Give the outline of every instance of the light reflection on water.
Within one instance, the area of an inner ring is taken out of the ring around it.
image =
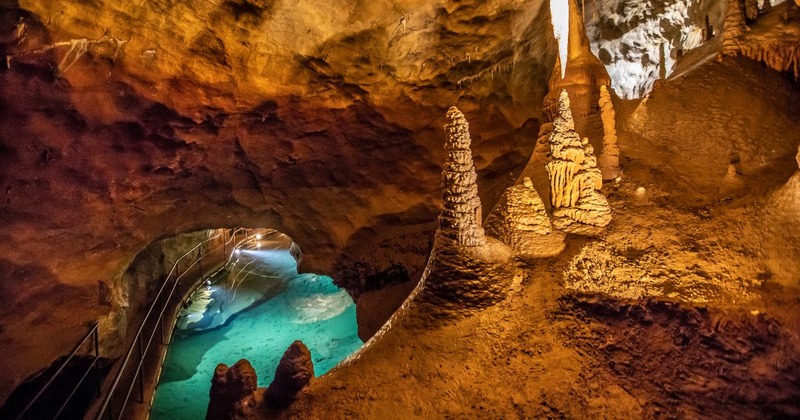
[[[286,249],[270,249],[267,243],[268,250],[248,250],[241,253],[241,259],[257,258],[262,260],[256,275],[249,275],[236,289],[239,300],[258,287],[258,282],[280,282],[269,287],[266,301],[237,314],[223,326],[201,332],[189,333],[176,330],[165,363],[151,413],[152,419],[204,419],[206,413],[211,378],[218,363],[233,364],[243,358],[249,359],[258,374],[259,386],[266,387],[272,381],[275,370],[284,351],[295,340],[302,340],[311,351],[317,376],[322,375],[363,345],[357,334],[355,307],[347,292],[336,287],[330,277],[313,274],[297,274],[295,261]]]

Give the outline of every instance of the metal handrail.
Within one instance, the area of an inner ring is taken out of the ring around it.
[[[245,230],[245,238],[240,243],[248,239],[249,235],[244,227],[235,230],[229,239],[220,246],[209,251],[204,255],[202,251],[202,245],[213,240],[225,235],[225,233],[211,237],[200,243],[178,258],[159,289],[134,337],[122,363],[119,368],[113,382],[100,407],[96,419],[101,419],[108,410],[112,399],[119,386],[126,369],[138,344],[139,354],[139,360],[137,364],[121,406],[117,412],[116,419],[123,414],[131,395],[135,383],[139,380],[141,402],[144,400],[143,368],[145,357],[148,353],[157,329],[161,329],[163,335],[163,322],[164,314],[177,289],[181,279],[197,264],[202,265],[202,259],[222,247],[224,256],[226,245],[235,240],[236,236],[239,231]],[[172,286],[166,299],[162,301],[166,287],[172,277],[177,271],[179,262],[200,247],[200,256],[181,274],[176,275],[172,280]],[[143,338],[144,330],[154,311],[160,302],[161,308],[153,324],[153,328],[147,340],[147,345],[143,346]],[[233,251],[225,258],[226,264],[233,255]],[[111,419],[115,418],[113,410],[108,412]],[[233,248],[237,248],[238,242]]]
[[[54,418],[58,417],[70,401],[90,371],[94,368],[97,378],[97,391],[99,397],[100,389],[99,367],[97,364],[99,357],[99,351],[98,322],[94,322],[89,331],[85,334],[66,359],[43,387],[36,394],[16,417],[16,419],[22,419],[61,373],[90,337],[94,336],[94,357],[91,364],[87,368],[83,375],[60,407]]]

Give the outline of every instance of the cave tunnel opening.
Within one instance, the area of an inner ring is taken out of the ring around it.
[[[334,285],[332,278],[321,274],[297,272],[302,255],[300,248],[290,237],[273,229],[248,229],[227,247],[228,255],[222,265],[197,280],[192,288],[182,299],[152,402],[150,417],[156,419],[179,418],[203,418],[209,397],[208,386],[218,363],[232,363],[243,358],[248,359],[259,374],[261,386],[268,386],[284,351],[294,340],[302,340],[311,352],[317,376],[324,374],[360,348],[363,343],[358,335],[354,302],[347,291]],[[228,235],[232,237],[243,229],[231,229]]]

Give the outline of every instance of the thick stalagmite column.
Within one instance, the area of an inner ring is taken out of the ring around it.
[[[609,92],[606,86],[601,86],[599,103],[601,114],[601,118],[603,125],[603,146],[602,153],[598,158],[598,165],[601,171],[604,180],[611,180],[616,178],[620,175],[619,160],[619,148],[617,144],[617,139],[615,125],[615,113]]]
[[[443,201],[443,210],[439,218],[441,237],[453,241],[457,246],[466,247],[478,247],[487,245],[482,224],[482,211],[476,183],[477,177],[474,167],[470,146],[469,125],[463,114],[455,107],[451,107],[447,113],[448,122],[445,126],[447,137],[445,144],[447,156],[442,175]]]
[[[505,298],[515,277],[514,268],[509,262],[514,252],[506,245],[496,239],[487,237],[482,226],[482,211],[476,183],[477,178],[470,148],[469,126],[463,114],[456,107],[451,107],[447,113],[447,122],[444,127],[446,134],[445,148],[447,155],[442,174],[443,205],[431,255],[417,290],[413,294],[413,305],[421,305],[425,307],[413,310],[416,319],[425,323],[462,316],[476,310],[488,307]]]
[[[550,139],[551,159],[546,166],[550,181],[551,203],[553,209],[554,227],[571,233],[584,234],[598,234],[601,228],[607,226],[611,219],[611,214],[606,198],[599,190],[602,185],[602,176],[597,166],[592,147],[575,132],[567,91],[562,91],[560,96],[558,114],[554,122],[554,129]]]

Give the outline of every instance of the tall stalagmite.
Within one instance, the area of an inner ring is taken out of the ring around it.
[[[611,180],[616,178],[620,175],[619,160],[619,149],[617,142],[615,113],[609,92],[606,86],[601,86],[599,102],[604,133],[602,154],[598,158],[598,164],[604,180]]]
[[[447,153],[442,175],[443,208],[439,218],[439,223],[430,257],[419,287],[418,297],[414,299],[414,304],[426,305],[424,309],[416,310],[418,319],[427,322],[432,320],[450,318],[492,305],[506,296],[514,274],[513,267],[508,263],[514,254],[509,247],[496,239],[487,237],[481,224],[482,214],[470,144],[469,126],[465,117],[457,108],[451,107],[447,113],[445,149]]]
[[[581,234],[596,234],[611,221],[611,213],[606,199],[599,190],[602,185],[602,176],[597,166],[592,147],[576,133],[572,117],[569,98],[566,91],[561,91],[558,115],[554,122],[554,131],[550,138],[551,160],[546,166],[550,181],[550,192],[554,226],[567,232]]]
[[[451,107],[447,113],[448,123],[444,126],[447,136],[445,147],[447,158],[443,171],[442,179],[443,197],[443,210],[439,218],[440,228],[440,233],[443,239],[452,240],[457,246],[466,247],[478,247],[487,245],[481,224],[482,218],[481,204],[477,189],[477,175],[474,167],[470,145],[469,125],[463,114],[455,107]]]
[[[578,2],[574,0],[568,0],[569,22],[567,61],[563,75],[560,60],[557,56],[548,86],[549,91],[543,102],[543,110],[544,124],[541,125],[534,151],[516,183],[520,184],[525,177],[530,177],[536,189],[543,196],[547,195],[549,190],[544,167],[549,149],[549,140],[552,130],[552,121],[557,117],[559,96],[561,90],[566,90],[572,100],[573,122],[577,130],[589,138],[590,142],[599,152],[603,152],[604,125],[599,104],[601,88],[611,86],[611,80],[603,63],[592,53]]]

